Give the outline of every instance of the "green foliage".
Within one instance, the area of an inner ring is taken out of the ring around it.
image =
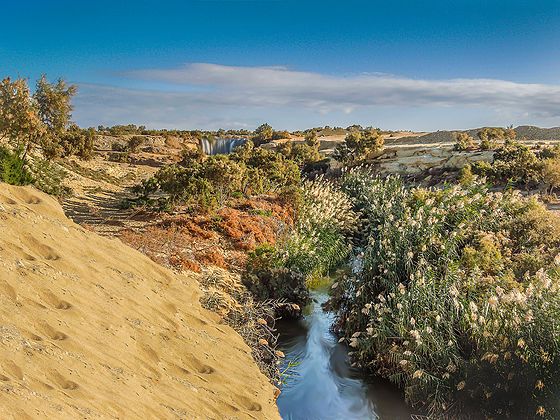
[[[20,153],[12,152],[4,147],[0,147],[0,181],[13,185],[23,186],[32,184],[37,188],[49,194],[61,197],[69,194],[70,190],[62,184],[67,174],[64,170],[46,160],[40,159],[35,159],[30,162],[24,161]]]
[[[348,133],[343,143],[337,145],[334,151],[333,156],[336,160],[345,164],[358,164],[366,160],[383,148],[384,139],[377,129],[372,129],[364,131],[353,130]]]
[[[505,128],[493,127],[486,127],[481,129],[477,134],[480,140],[481,140],[480,147],[483,150],[492,150],[496,148],[500,142],[506,141],[510,141],[515,140],[516,134],[512,127]]]
[[[256,128],[254,134],[251,139],[256,146],[266,143],[270,142],[272,140],[274,131],[272,127],[269,124],[265,123]]]
[[[122,152],[115,152],[109,153],[108,158],[108,160],[112,162],[127,163],[130,161],[130,156],[129,152],[124,151]]]
[[[170,165],[161,168],[152,178],[144,181],[134,189],[140,203],[152,205],[162,208],[172,208],[178,205],[208,211],[224,205],[228,200],[241,194],[256,195],[269,193],[292,194],[300,187],[300,172],[297,164],[278,153],[253,146],[252,142],[248,142],[229,155],[221,155],[205,156],[198,152],[184,152],[180,164]]]
[[[543,161],[542,171],[544,184],[545,183],[547,186],[550,193],[554,190],[560,189],[560,156],[552,158],[548,158]]]
[[[456,138],[455,150],[460,151],[471,150],[475,148],[476,148],[476,143],[475,141],[468,133],[464,132],[458,132],[454,134]]]
[[[5,148],[0,147],[0,181],[13,185],[27,185],[33,183],[33,177],[26,167],[24,161],[18,153],[14,153]]]
[[[279,151],[287,158],[296,162],[298,165],[303,166],[314,163],[320,160],[321,156],[318,150],[318,145],[314,146],[307,143],[294,143],[290,141],[281,145]]]
[[[475,175],[473,174],[471,165],[467,164],[465,167],[461,168],[460,172],[459,173],[459,183],[464,186],[467,186],[472,185],[475,179]]]
[[[306,133],[304,138],[305,142],[305,144],[318,150],[320,145],[320,144],[317,133],[315,130],[311,130]]]
[[[24,162],[29,152],[35,147],[39,146],[44,156],[48,159],[74,154],[85,159],[91,157],[93,147],[94,129],[82,130],[74,124],[70,124],[72,106],[70,102],[76,91],[76,86],[68,85],[61,78],[55,84],[50,84],[44,75],[38,80],[35,93],[31,95],[26,79],[19,79],[12,82],[8,77],[0,83],[0,135],[6,137],[13,150],[19,151]]]
[[[542,161],[540,161],[535,153],[527,146],[512,140],[507,140],[504,144],[495,151],[493,164],[488,164],[478,163],[473,165],[473,169],[476,174],[488,177],[491,182],[498,184],[511,184],[527,188],[537,184],[543,179],[543,174]]]
[[[144,143],[144,137],[140,136],[132,136],[127,142],[127,148],[131,153],[135,153],[137,152],[139,147]]]
[[[494,178],[504,181],[508,180],[518,185],[522,184],[526,185],[538,182],[541,174],[540,163],[534,152],[527,146],[514,141],[507,141],[504,145],[495,151],[492,169],[492,174]]]
[[[47,133],[47,128],[39,117],[38,104],[31,96],[29,88],[25,79],[18,79],[13,81],[9,78],[4,78],[0,84],[0,136],[5,137],[7,139],[13,150],[17,150],[25,160],[26,153],[40,143]]]
[[[242,278],[243,282],[256,299],[263,301],[270,299],[278,299],[301,304],[307,303],[309,299],[309,292],[306,286],[305,277],[301,273],[282,266],[282,263],[275,248],[269,245],[261,245],[249,254],[246,270]]]
[[[271,140],[290,139],[291,137],[291,133],[285,130],[281,130],[283,131],[274,131],[272,135]]]
[[[66,132],[61,133],[59,138],[62,157],[73,155],[80,157],[82,159],[91,159],[93,155],[94,140],[96,134],[94,128],[83,129],[72,123]]]
[[[305,181],[303,185],[301,203],[298,207],[297,221],[293,227],[287,230],[274,247],[270,246],[258,248],[251,256],[244,276],[246,284],[262,298],[284,298],[299,303],[305,303],[307,296],[307,284],[327,274],[345,261],[350,253],[349,240],[356,228],[357,216],[352,209],[352,204],[347,196],[332,182],[320,178],[314,181]],[[285,287],[295,290],[295,295],[285,291]]]
[[[337,325],[352,348],[353,359],[361,367],[373,370],[402,387],[409,402],[426,406],[433,413],[466,414],[466,407],[475,407],[482,416],[498,418],[533,418],[540,412],[551,418],[558,418],[560,406],[557,396],[560,392],[560,338],[557,325],[560,314],[560,248],[560,220],[536,201],[525,199],[514,193],[492,193],[476,183],[466,188],[455,186],[441,190],[407,189],[398,178],[378,179],[361,169],[346,174],[343,180],[343,189],[355,199],[356,209],[362,213],[363,253],[356,255],[353,276],[339,281],[334,290],[332,303],[339,308]]]
[[[33,185],[45,193],[59,197],[64,197],[71,194],[71,190],[63,184],[67,175],[66,171],[58,165],[48,160],[42,159],[35,159],[31,165],[31,171],[33,175]]]

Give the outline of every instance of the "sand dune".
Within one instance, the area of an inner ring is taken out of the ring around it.
[[[219,323],[216,316],[200,307],[198,285],[194,275],[176,275],[114,239],[100,238],[68,220],[55,200],[33,189],[0,184],[0,418],[132,418],[278,418],[273,389],[252,361],[249,349],[233,330]]]

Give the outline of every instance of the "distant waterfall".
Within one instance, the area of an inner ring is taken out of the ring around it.
[[[211,140],[204,138],[200,140],[200,145],[203,151],[206,155],[229,154],[236,148],[242,145],[246,142],[246,139],[232,138],[222,138]]]

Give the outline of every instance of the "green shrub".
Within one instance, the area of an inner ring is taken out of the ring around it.
[[[543,180],[547,187],[550,193],[551,192],[560,188],[560,156],[557,157],[544,159],[542,169]]]
[[[252,142],[248,142],[229,155],[204,156],[197,152],[185,152],[180,164],[168,165],[157,171],[153,178],[144,181],[132,190],[137,196],[137,204],[153,205],[159,208],[172,208],[178,205],[208,211],[224,205],[232,198],[242,195],[254,195],[274,193],[294,197],[300,185],[300,172],[296,163],[283,157],[281,154],[260,148],[255,148]]]
[[[0,147],[0,181],[13,185],[27,185],[33,183],[33,177],[25,164],[25,162],[18,153],[14,153],[5,148]]]
[[[137,152],[139,147],[144,143],[144,137],[135,135],[137,136],[132,136],[127,142],[127,148],[131,153],[135,153]]]
[[[251,138],[255,145],[259,146],[262,144],[268,143],[272,140],[274,131],[272,127],[269,124],[265,123],[255,129],[254,134]]]
[[[242,278],[243,282],[251,293],[259,300],[264,301],[270,299],[278,299],[300,304],[306,304],[309,299],[309,292],[306,286],[305,277],[300,273],[283,267],[275,247],[268,245],[261,245],[249,254],[246,270]]]
[[[454,148],[455,150],[460,151],[471,150],[475,148],[476,148],[476,143],[475,141],[468,133],[464,132],[457,132],[456,134],[455,132],[456,142]]]
[[[113,162],[124,163],[128,163],[130,160],[130,156],[129,152],[111,152],[113,153],[109,153],[108,158],[109,161]]]
[[[91,128],[87,129],[83,129],[72,123],[67,130],[61,134],[59,139],[61,150],[60,155],[63,157],[74,155],[79,157],[82,159],[91,159],[93,155],[94,141],[96,135],[95,130]]]
[[[35,159],[31,164],[31,171],[33,175],[33,185],[45,193],[59,197],[67,196],[71,194],[71,189],[63,184],[67,175],[66,171],[57,164],[47,160],[39,159]]]
[[[560,248],[560,220],[536,201],[525,199],[514,193],[491,193],[477,183],[468,188],[457,186],[440,190],[408,189],[397,179],[381,180],[362,170],[356,170],[344,175],[343,189],[355,199],[356,209],[362,213],[363,253],[356,256],[354,276],[339,281],[334,289],[332,303],[339,308],[337,326],[352,348],[352,360],[363,368],[375,371],[403,388],[408,402],[425,406],[433,413],[466,414],[466,407],[475,407],[483,416],[498,418],[531,418],[541,414],[550,418],[559,417],[560,334],[558,328],[560,313]]]
[[[363,131],[353,130],[348,133],[343,143],[339,144],[334,150],[333,157],[338,161],[347,164],[357,164],[366,160],[382,149],[384,144],[384,140],[380,132],[374,129]]]

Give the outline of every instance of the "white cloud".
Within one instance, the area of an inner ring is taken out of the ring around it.
[[[470,79],[424,80],[376,74],[366,74],[351,76],[331,76],[323,74],[290,70],[284,67],[240,67],[201,63],[192,63],[177,69],[156,69],[140,70],[128,73],[129,76],[177,85],[201,87],[207,89],[206,94],[213,98],[222,98],[250,105],[296,105],[345,110],[360,106],[388,105],[401,106],[491,106],[521,108],[554,115],[560,115],[560,86],[556,85],[518,83],[508,81],[491,79]]]
[[[191,127],[209,128],[245,124],[252,126],[255,122],[269,120],[280,114],[284,120],[294,119],[299,127],[302,114],[321,116],[324,121],[329,116],[374,114],[380,108],[433,110],[433,129],[442,128],[436,124],[441,110],[484,110],[487,115],[512,117],[507,123],[521,122],[533,118],[535,123],[558,121],[560,114],[560,85],[518,83],[504,80],[480,79],[423,80],[380,74],[365,74],[341,76],[291,70],[284,67],[241,67],[202,63],[193,63],[174,69],[146,69],[123,73],[129,82],[143,85],[164,86],[164,90],[127,89],[104,86],[82,85],[76,106],[76,115],[89,120],[96,116],[101,123],[128,122],[140,122],[150,126]],[[374,123],[383,126],[383,120]],[[480,126],[491,122],[481,121]],[[330,121],[333,126],[338,121]],[[406,120],[400,125],[406,126]]]

